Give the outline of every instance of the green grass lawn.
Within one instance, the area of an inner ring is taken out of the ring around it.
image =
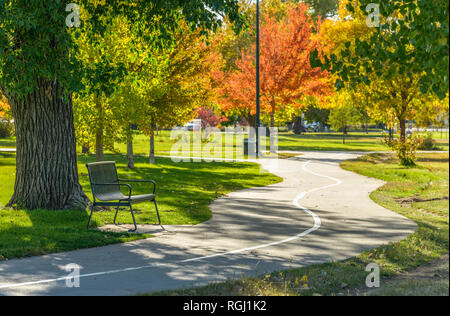
[[[358,151],[362,152],[379,151],[390,151],[389,147],[383,144],[383,136],[381,132],[374,131],[368,134],[360,132],[352,132],[347,135],[346,140],[346,144],[343,144],[341,133],[308,133],[301,135],[296,135],[291,132],[283,132],[279,134],[278,150],[283,151]],[[169,155],[175,140],[170,140],[170,131],[161,131],[155,139],[155,150],[157,155]],[[149,151],[149,137],[142,135],[136,135],[134,142],[134,152],[139,155],[148,155]],[[440,139],[440,132],[434,134],[438,147],[442,150],[448,150],[449,146],[449,141],[445,139]],[[117,151],[126,152],[126,144],[116,144]],[[270,145],[269,138],[266,138],[266,148],[269,149]],[[190,155],[193,156],[198,156],[197,152]],[[193,151],[192,144],[190,149]],[[187,152],[183,155],[189,155]]]
[[[9,137],[7,138],[0,138],[0,148],[15,148],[16,146],[16,138],[14,137]]]
[[[228,295],[232,296],[249,295],[366,295],[364,285],[367,274],[365,267],[370,263],[380,264],[382,276],[381,291],[373,294],[394,293],[398,295],[406,295],[412,293],[416,295],[425,295],[429,294],[448,295],[448,267],[447,275],[425,282],[415,280],[393,281],[397,276],[438,259],[449,251],[449,206],[448,199],[432,201],[425,200],[445,198],[449,196],[449,154],[420,154],[418,166],[413,168],[400,167],[393,155],[387,154],[372,154],[353,161],[343,162],[343,168],[367,176],[384,180],[388,183],[370,195],[373,200],[383,206],[415,221],[419,227],[416,233],[401,242],[392,243],[374,250],[366,252],[357,257],[341,262],[335,262],[278,272],[259,277],[246,278],[185,290],[154,293],[158,295]]]
[[[342,142],[342,135],[331,133],[310,133],[302,135],[298,135],[288,132],[279,133],[279,142],[278,146],[280,151],[369,151],[386,151],[390,149],[382,143],[383,139],[381,133],[372,133],[368,135],[361,133],[351,133],[347,136],[347,140],[345,146]],[[170,131],[161,131],[155,140],[155,146],[156,154],[162,155],[166,155],[170,153],[171,147],[176,141],[170,139]],[[134,143],[134,152],[141,155],[148,155],[149,151],[149,137],[142,135],[136,135]],[[126,152],[126,144],[117,144],[116,146],[120,152]],[[270,141],[266,137],[266,148],[269,149],[270,145]]]
[[[279,138],[279,150],[308,151],[387,151],[390,149],[383,144],[383,138],[381,133],[374,132],[369,134],[361,133],[349,133],[346,137],[346,143],[343,144],[342,134],[336,133],[309,133],[302,135],[297,135],[290,133],[280,133]]]
[[[281,179],[268,173],[260,173],[260,165],[248,163],[175,163],[165,158],[157,159],[157,165],[149,165],[145,157],[136,157],[136,170],[126,169],[126,158],[122,155],[107,154],[104,159],[117,161],[118,171],[121,178],[140,179],[155,179],[158,184],[158,203],[163,224],[196,224],[209,219],[212,214],[208,206],[213,200],[229,192],[252,187],[264,186],[282,181]],[[85,211],[58,211],[38,210],[34,211],[3,209],[0,212],[0,260],[92,247],[123,242],[149,237],[144,235],[105,233],[93,230],[85,231],[89,213]],[[6,205],[13,192],[15,167],[15,153],[0,153],[0,206]],[[151,203],[137,204],[135,208],[137,222],[141,224],[152,224],[156,222],[154,207]],[[80,183],[91,198],[89,181],[85,163],[94,161],[94,157],[79,157]],[[113,222],[114,210],[105,212],[96,212],[93,217],[93,228]],[[149,193],[153,187],[144,185],[133,185],[135,195]],[[133,222],[129,211],[120,212],[118,221],[125,224]]]
[[[387,151],[391,150],[387,146],[383,144],[383,137],[381,132],[376,131],[372,131],[368,134],[361,132],[352,132],[347,135],[345,145],[342,141],[342,134],[338,133],[308,133],[301,135],[296,135],[291,132],[281,132],[279,135],[279,142],[278,146],[280,151],[368,151]],[[172,147],[176,140],[170,139],[171,131],[160,131],[155,139],[155,150],[157,155],[169,155]],[[134,153],[137,155],[148,156],[150,146],[149,141],[149,137],[141,134],[136,134],[134,140]],[[432,134],[440,150],[449,150],[449,142],[448,137],[442,137],[443,134],[436,132]],[[0,139],[0,148],[15,148],[15,138],[7,138],[5,139]],[[126,153],[126,144],[117,143],[115,146],[115,151],[121,153]],[[266,148],[270,148],[270,143],[268,138],[266,138]],[[190,156],[198,156],[198,153],[193,152]],[[180,153],[180,155],[189,155],[189,153]],[[192,145],[190,151],[194,151]],[[420,135],[426,135],[425,132]],[[81,148],[77,149],[81,152]]]

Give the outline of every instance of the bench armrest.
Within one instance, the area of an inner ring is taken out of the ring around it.
[[[157,185],[155,181],[151,180],[138,180],[120,179],[117,181],[122,182],[139,183],[152,183],[154,187],[153,190],[153,194],[156,194],[156,189]]]
[[[129,184],[111,183],[91,183],[91,185],[93,189],[94,192],[92,192],[96,195],[95,191],[94,186],[116,186],[118,185],[122,187],[127,187],[129,191],[129,193],[128,195],[130,199],[132,195],[132,188]]]

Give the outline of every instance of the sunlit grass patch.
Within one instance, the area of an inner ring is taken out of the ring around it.
[[[163,224],[168,225],[182,224],[193,225],[208,220],[212,215],[209,205],[212,201],[230,192],[246,188],[262,186],[280,182],[280,178],[268,173],[260,173],[260,165],[251,163],[176,163],[166,158],[157,158],[157,165],[149,165],[146,157],[136,157],[136,167],[133,171],[126,168],[126,156],[107,154],[105,160],[116,161],[119,175],[122,179],[154,179],[158,186],[157,193],[158,203]],[[146,235],[103,233],[95,230],[86,231],[89,211],[59,211],[37,210],[33,211],[23,210],[1,209],[0,214],[0,260],[99,246],[130,241],[150,237]],[[0,153],[0,206],[6,205],[13,193],[15,174],[15,153]],[[143,203],[135,206],[137,224],[152,224],[157,221],[153,203]],[[85,164],[95,160],[92,156],[84,156],[79,159],[80,182],[87,195],[91,197],[89,180]],[[98,227],[112,223],[115,210],[94,212],[92,227]],[[133,194],[143,194],[152,192],[152,187],[145,184],[133,184]],[[132,224],[131,214],[127,210],[119,213],[118,221],[124,224]]]

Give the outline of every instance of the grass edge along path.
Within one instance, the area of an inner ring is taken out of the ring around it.
[[[433,262],[448,253],[449,233],[448,210],[448,199],[429,202],[412,202],[430,199],[448,194],[448,154],[419,154],[419,165],[415,168],[400,167],[393,154],[385,154],[372,154],[342,163],[343,169],[387,181],[385,185],[371,194],[371,198],[380,205],[415,221],[419,227],[417,231],[405,240],[387,245],[363,253],[357,257],[340,262],[334,262],[277,272],[257,277],[247,277],[195,288],[158,292],[150,295],[172,295],[201,296],[219,295],[234,296],[258,296],[299,295],[303,296],[320,295],[366,295],[365,281],[368,275],[365,269],[368,264],[375,263],[381,267],[382,286],[386,282],[403,273]],[[448,284],[443,290],[441,280],[434,288],[428,284],[425,292],[415,288],[416,293],[434,295],[448,294]],[[414,196],[410,203],[403,203],[407,198]],[[409,289],[402,289],[406,295]]]
[[[105,160],[117,162],[118,172],[122,178],[137,179],[155,179],[158,184],[157,196],[161,217],[164,225],[194,225],[210,219],[212,215],[209,205],[214,200],[230,192],[253,187],[264,186],[280,182],[282,179],[272,174],[265,172],[260,173],[260,165],[253,163],[174,163],[170,159],[158,158],[156,166],[148,165],[146,157],[136,157],[136,170],[126,169],[126,156],[107,154]],[[81,211],[17,210],[1,208],[6,203],[14,190],[15,153],[0,153],[0,261],[4,260],[48,254],[127,242],[151,237],[152,236],[127,233],[102,232],[94,229],[86,230],[89,212]],[[137,224],[152,224],[156,222],[156,214],[150,202],[135,206]],[[81,184],[86,194],[91,198],[90,187],[85,164],[94,161],[94,157],[81,156],[78,163]],[[115,210],[94,212],[92,228],[112,223]],[[128,210],[119,213],[118,221],[124,224],[132,224],[132,219]],[[144,194],[153,188],[144,185],[135,184],[133,194]]]

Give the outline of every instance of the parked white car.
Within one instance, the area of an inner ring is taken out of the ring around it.
[[[184,125],[185,130],[190,131],[198,131],[202,129],[202,124],[201,120],[196,120],[198,119],[191,121]]]
[[[304,126],[306,130],[306,131],[311,132],[319,132],[320,128],[320,124],[316,122],[311,123],[305,122]]]

